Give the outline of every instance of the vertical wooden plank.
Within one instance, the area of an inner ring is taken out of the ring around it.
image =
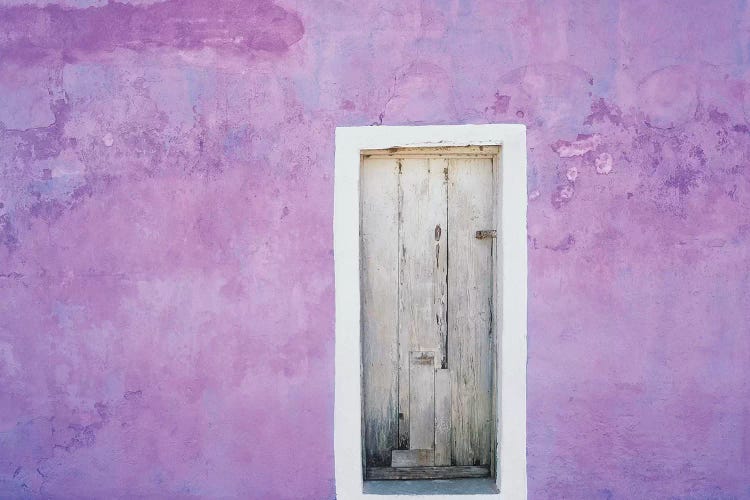
[[[410,425],[409,432],[411,450],[426,449],[432,450],[434,446],[435,426],[435,401],[434,397],[435,379],[435,352],[420,352],[416,351],[410,353]]]
[[[492,345],[492,252],[493,238],[479,239],[475,237],[477,230],[493,229],[493,183],[491,159],[451,159],[449,163],[448,212],[449,267],[448,274],[448,366],[452,375],[451,385],[452,397],[452,465],[490,465],[491,445],[491,420],[492,380],[491,367]]]
[[[502,216],[502,203],[500,199],[502,191],[499,163],[500,156],[498,151],[498,155],[492,158],[493,198],[492,206],[493,220],[493,227],[496,231],[496,238],[492,243],[492,260],[493,275],[492,294],[492,308],[493,314],[491,327],[492,331],[491,342],[491,361],[490,366],[492,395],[490,403],[490,469],[492,477],[497,477],[497,445],[499,437],[497,432],[498,412],[498,359],[497,353],[499,352],[497,326],[501,318],[497,317],[494,313],[501,310],[498,306],[498,302],[502,297],[502,279],[493,279],[499,275],[497,267],[501,259],[498,253],[502,247],[499,243]]]
[[[440,369],[435,371],[435,452],[434,456],[436,466],[446,466],[451,465],[451,393],[450,374],[449,370],[444,369]]]
[[[432,278],[433,288],[432,293],[433,315],[435,322],[436,332],[440,346],[440,358],[436,368],[447,368],[448,333],[447,314],[448,260],[447,227],[448,210],[447,203],[448,175],[448,160],[443,158],[433,158],[429,160],[431,190],[434,194],[429,201],[429,212],[436,222],[434,232],[434,250],[435,260]]]
[[[399,240],[400,244],[399,283],[399,449],[415,449],[410,440],[410,385],[409,376],[411,351],[442,351],[447,330],[446,314],[447,310],[446,288],[447,284],[447,231],[447,182],[445,177],[446,159],[404,158],[400,160],[399,204]]]
[[[366,466],[390,466],[390,451],[397,446],[398,418],[398,259],[398,165],[395,159],[380,158],[363,160],[361,177],[361,304],[363,383],[364,446]]]

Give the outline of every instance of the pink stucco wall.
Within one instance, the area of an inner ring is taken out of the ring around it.
[[[90,0],[7,0],[0,9],[0,498],[184,498],[333,499],[335,492],[333,465],[333,295],[332,216],[334,129],[337,125],[518,122],[528,125],[529,156],[528,479],[531,499],[750,499],[750,8],[744,0],[470,1],[131,0],[122,4]]]

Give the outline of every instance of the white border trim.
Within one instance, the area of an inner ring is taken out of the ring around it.
[[[526,211],[527,203],[526,150],[526,129],[524,125],[510,124],[483,125],[337,127],[336,134],[334,205],[335,315],[335,389],[334,434],[335,471],[337,500],[385,500],[389,498],[424,500],[448,500],[459,495],[372,495],[363,493],[361,425],[361,389],[359,233],[359,193],[360,151],[367,149],[384,149],[395,147],[501,145],[500,161],[502,218],[498,241],[501,245],[502,271],[502,325],[497,364],[501,368],[498,399],[499,408],[497,426],[499,467],[497,476],[498,494],[471,495],[471,500],[525,500],[527,496],[526,461],[527,251]]]

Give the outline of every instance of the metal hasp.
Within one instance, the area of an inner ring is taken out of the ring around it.
[[[478,239],[496,238],[497,236],[497,231],[495,230],[478,230],[480,231],[476,231],[475,237]]]

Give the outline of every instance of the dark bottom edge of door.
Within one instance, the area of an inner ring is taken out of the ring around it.
[[[422,466],[418,467],[367,467],[365,473],[365,480],[412,480],[435,479],[485,478],[490,476],[490,470],[488,466]]]

